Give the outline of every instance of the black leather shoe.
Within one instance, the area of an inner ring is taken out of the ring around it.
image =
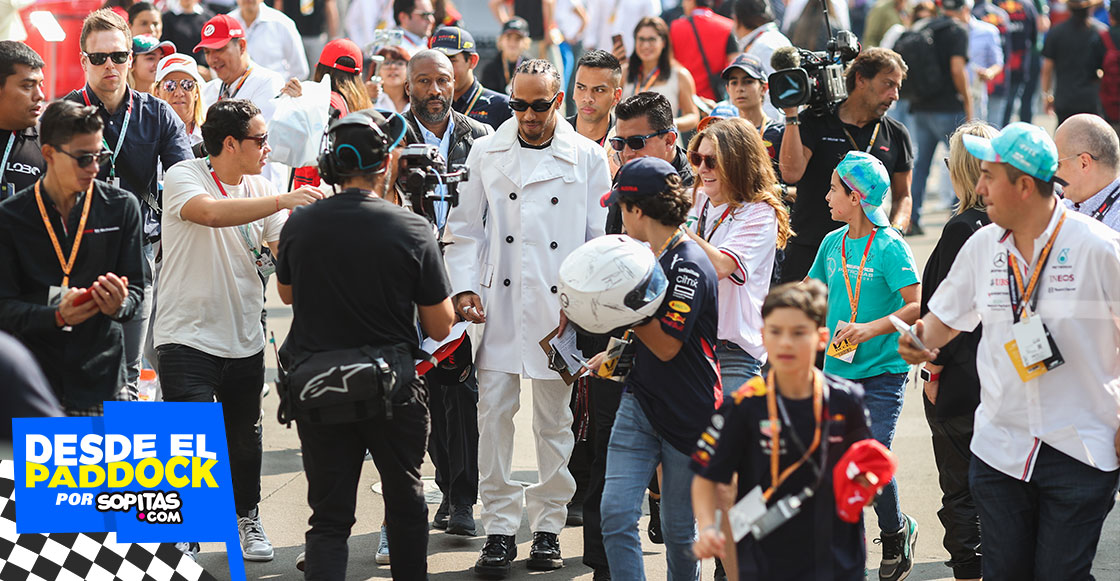
[[[533,536],[533,540],[527,565],[530,570],[552,570],[562,568],[563,564],[559,542],[556,534],[545,532],[535,532]]]
[[[432,523],[432,527],[439,530],[445,530],[448,528],[449,514],[449,503],[446,496],[445,496],[436,511]]]
[[[446,532],[453,535],[476,536],[476,528],[473,516],[473,506],[469,505],[464,506],[453,506],[451,510],[451,515],[446,524]]]
[[[611,581],[611,576],[609,568],[595,568],[593,574],[592,581]]]
[[[583,502],[571,503],[567,505],[567,509],[566,526],[578,527],[584,525],[584,515]]]
[[[512,561],[516,558],[517,553],[514,535],[488,535],[486,543],[483,548],[474,568],[475,574],[480,577],[490,579],[504,579],[509,575]]]

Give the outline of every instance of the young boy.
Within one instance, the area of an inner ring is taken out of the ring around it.
[[[701,535],[693,548],[700,559],[722,554],[725,540],[714,524],[718,484],[729,484],[738,473],[737,498],[742,499],[758,486],[765,493],[768,507],[807,488],[815,489],[798,514],[759,541],[750,533],[736,544],[740,579],[763,580],[864,580],[865,552],[862,520],[850,524],[837,518],[832,473],[835,464],[853,443],[871,437],[860,386],[822,373],[813,367],[817,354],[828,342],[826,289],[817,281],[777,286],[764,301],[762,339],[772,367],[766,379],[755,377],[741,387],[713,419],[692,457],[692,469],[697,473],[692,485],[693,505]],[[775,454],[778,461],[778,478],[773,475]]]
[[[873,438],[889,448],[903,404],[908,365],[897,352],[897,331],[887,317],[892,314],[911,325],[919,317],[921,291],[917,269],[911,250],[900,234],[891,227],[881,206],[890,188],[890,179],[882,161],[864,152],[849,152],[833,171],[831,188],[826,197],[833,219],[848,224],[826,235],[807,277],[825,282],[828,289],[828,321],[831,337],[826,353],[824,371],[863,385]],[[884,489],[875,506],[883,552],[879,575],[880,581],[896,581],[906,576],[912,567],[917,522],[901,512],[896,483],[892,481]]]

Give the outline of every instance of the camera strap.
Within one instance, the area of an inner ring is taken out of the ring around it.
[[[881,118],[876,124],[871,137],[866,147],[863,151],[866,153],[870,153],[878,135],[883,122]],[[842,120],[841,123],[841,127],[854,149],[860,150],[860,148],[852,135],[844,125]]]
[[[822,432],[827,432],[828,423],[827,396],[823,375],[820,371],[814,369],[813,392],[813,403],[815,423],[813,440],[807,448],[793,429],[793,424],[777,392],[775,374],[772,369],[767,376],[767,400],[771,445],[770,455],[771,473],[771,485],[763,494],[763,498],[768,501],[781,484],[805,463],[809,462],[817,477],[817,481],[810,492],[820,486],[825,472],[823,466],[827,458],[827,433],[822,438]],[[790,441],[804,452],[799,459],[784,470],[780,470],[780,434],[783,425],[788,426],[790,433]],[[813,458],[814,453],[819,447],[822,451],[822,461],[818,464]]]

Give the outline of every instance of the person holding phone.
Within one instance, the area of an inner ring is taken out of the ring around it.
[[[674,122],[678,131],[685,132],[696,128],[700,118],[698,110],[693,100],[696,93],[696,86],[691,73],[674,59],[669,33],[669,28],[660,17],[647,17],[638,22],[634,30],[635,48],[623,65],[625,82],[622,96],[627,97],[646,91],[653,91],[664,95],[669,101],[676,116]]]

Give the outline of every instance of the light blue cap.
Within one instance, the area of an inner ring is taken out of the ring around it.
[[[983,161],[1001,163],[1005,163],[1040,180],[1048,182],[1054,179],[1054,175],[1057,170],[1058,153],[1054,141],[1042,128],[1023,122],[1016,122],[1008,125],[995,137],[991,139],[970,135],[964,135],[963,143],[970,154]]]
[[[877,227],[889,227],[890,223],[882,207],[886,199],[887,193],[890,189],[890,179],[887,171],[882,161],[870,154],[858,151],[849,151],[837,166],[836,171],[843,182],[860,196],[862,209],[870,221]]]

